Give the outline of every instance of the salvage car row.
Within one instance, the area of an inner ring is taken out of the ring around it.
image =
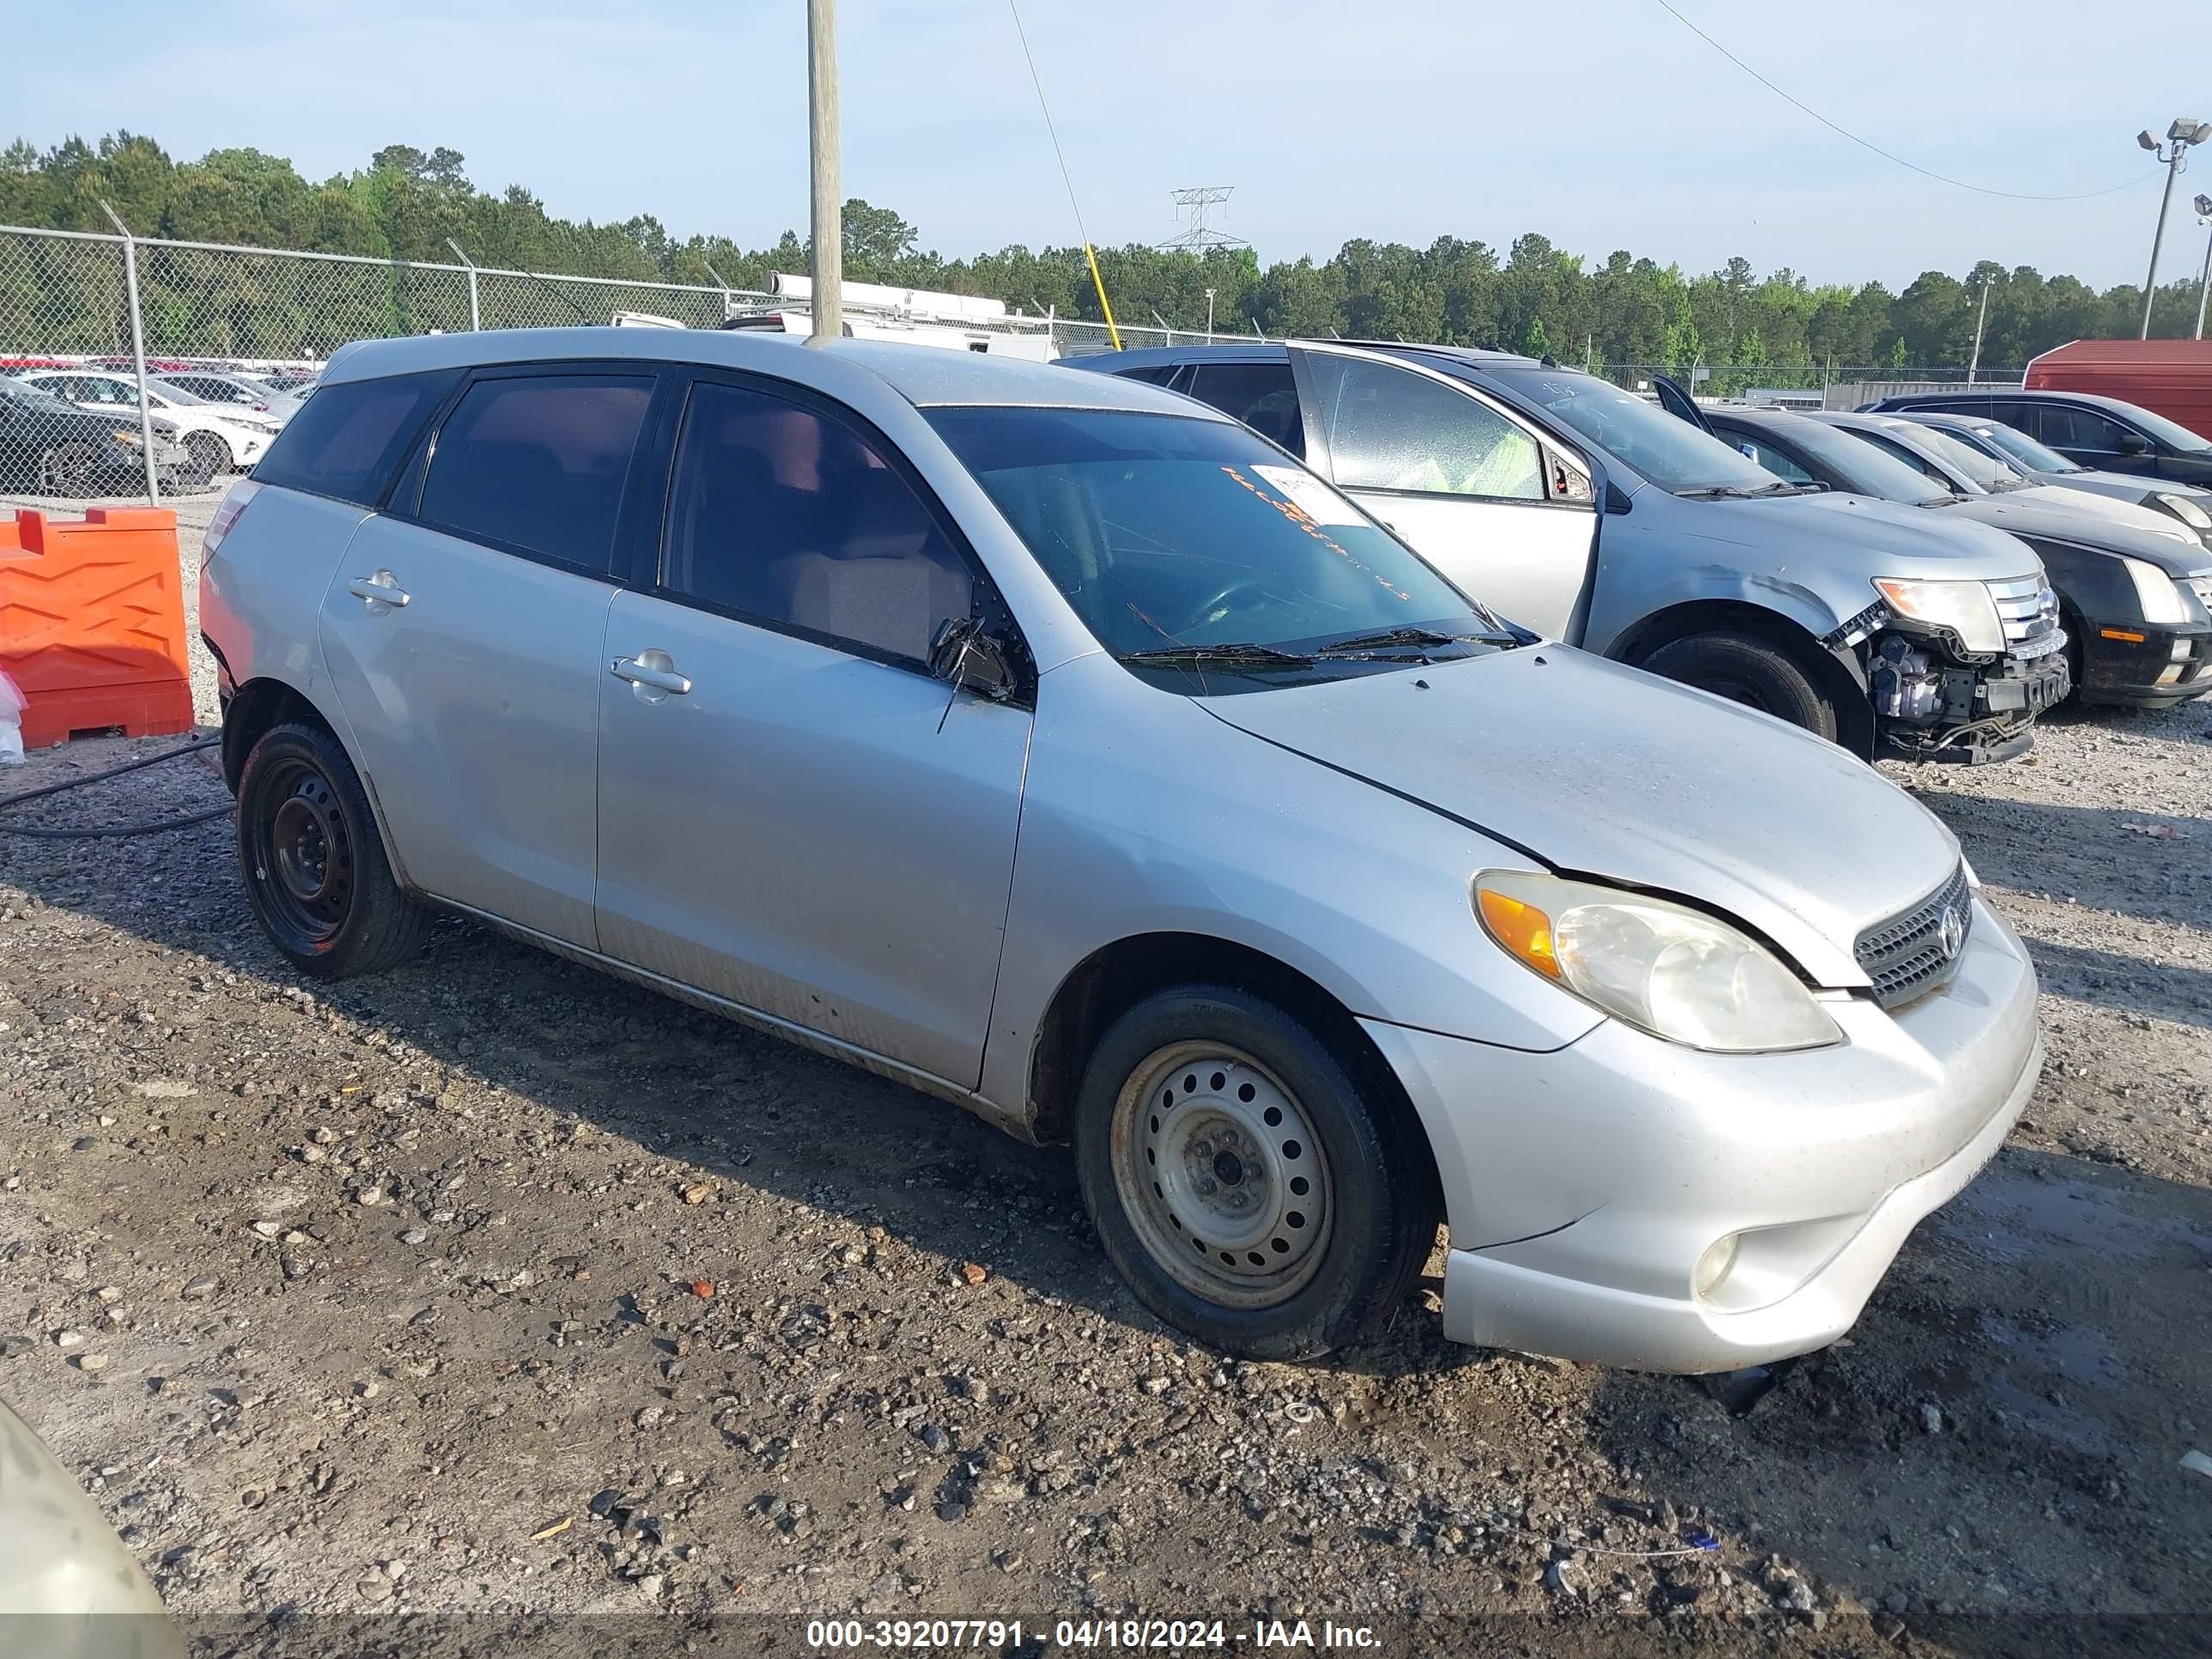
[[[258,378],[243,373],[184,367],[148,376],[143,422],[138,380],[132,372],[93,365],[17,363],[0,371],[0,487],[69,498],[126,491],[143,487],[147,472],[142,453],[145,431],[151,430],[155,446],[155,474],[159,488],[172,492],[205,489],[222,474],[249,472],[300,404],[307,383]]]

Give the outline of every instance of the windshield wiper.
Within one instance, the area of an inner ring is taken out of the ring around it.
[[[1421,627],[1398,627],[1334,641],[1316,648],[1314,654],[1320,659],[1350,656],[1395,647],[1435,647],[1463,643],[1480,643],[1510,646],[1522,643],[1516,636],[1504,630],[1456,634]]]
[[[1827,486],[1819,482],[1796,483],[1784,480],[1778,480],[1770,485],[1753,487],[1730,485],[1715,485],[1680,489],[1672,492],[1680,499],[1753,499],[1781,495],[1826,492]]]
[[[1170,665],[1243,664],[1290,667],[1312,665],[1313,657],[1253,642],[1162,647],[1124,654],[1119,659],[1125,663]]]

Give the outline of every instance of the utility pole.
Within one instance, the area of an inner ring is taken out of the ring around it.
[[[2203,339],[2207,310],[2207,298],[2212,296],[2212,232],[2208,232],[2206,252],[2200,280],[2200,297],[2193,338]],[[2212,195],[2199,194],[2194,203],[2200,225],[2212,227]]]
[[[2212,124],[2178,117],[2169,126],[2166,143],[2162,146],[2147,129],[2138,135],[2137,143],[2169,168],[2162,198],[2145,285],[2139,338],[2148,339],[2155,294],[2156,274],[2167,213],[2186,149],[2212,137]]]
[[[1979,353],[1983,341],[1988,301],[1993,279],[1985,276],[1978,318],[1977,328],[1970,362],[1967,384],[1970,388],[1976,384]]]
[[[817,344],[842,337],[842,209],[840,173],[839,102],[836,54],[836,0],[808,0],[812,326],[809,343]]]

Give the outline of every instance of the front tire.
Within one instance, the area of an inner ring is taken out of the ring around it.
[[[1840,725],[1838,709],[1787,651],[1755,635],[1724,631],[1689,635],[1659,648],[1640,664],[1644,670],[1766,713],[1830,741],[1836,740]]]
[[[1383,1318],[1405,1296],[1434,1243],[1437,1206],[1424,1149],[1387,1079],[1344,1059],[1297,1017],[1261,997],[1224,986],[1192,986],[1158,992],[1134,1006],[1103,1035],[1087,1064],[1075,1111],[1075,1147],[1079,1185],[1109,1260],[1145,1305],[1167,1323],[1231,1356],[1280,1362],[1310,1358],[1353,1340]]]
[[[276,726],[255,743],[242,769],[237,795],[236,836],[240,866],[251,908],[270,941],[299,970],[319,977],[334,979],[388,969],[415,951],[428,923],[427,913],[407,898],[395,882],[363,787],[341,748],[325,730],[303,721]]]
[[[47,447],[40,454],[36,487],[40,494],[64,498],[82,498],[94,494],[94,480],[99,462],[90,444],[74,441]]]

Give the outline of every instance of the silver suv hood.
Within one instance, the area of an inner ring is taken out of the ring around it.
[[[1422,804],[1527,850],[1557,869],[1684,897],[1735,918],[1773,941],[1822,986],[1864,985],[1852,948],[1859,933],[1923,900],[1953,874],[1960,855],[1951,833],[1912,799],[1842,749],[1751,710],[1562,646],[1549,644],[1480,658],[1298,687],[1199,699],[1200,707],[1236,728]]]
[[[2002,580],[2041,572],[2040,558],[2014,537],[1993,527],[1941,516],[1921,508],[1840,491],[1763,499],[1688,503],[1699,508],[1685,526],[1702,537],[1760,550],[1756,567],[1768,568],[1791,549],[1799,559],[1831,563],[1835,556],[1821,541],[1849,543],[1853,572],[1863,568],[1869,583],[1875,576]]]

